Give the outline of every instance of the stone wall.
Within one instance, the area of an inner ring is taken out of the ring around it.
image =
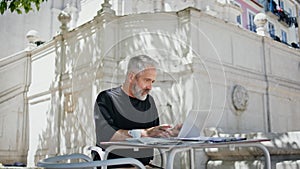
[[[11,163],[16,161],[25,163],[26,161],[29,144],[28,140],[29,138],[28,120],[29,116],[28,115],[27,94],[30,83],[30,76],[31,62],[30,53],[25,52],[21,52],[10,58],[1,59],[0,64],[0,77],[1,81],[0,98],[0,158],[1,163]]]

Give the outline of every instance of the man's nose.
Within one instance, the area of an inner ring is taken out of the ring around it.
[[[149,90],[153,89],[152,88],[152,83],[150,83],[146,85],[146,88]]]

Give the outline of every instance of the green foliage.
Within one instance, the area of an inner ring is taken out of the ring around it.
[[[0,0],[0,13],[3,14],[4,14],[5,11],[10,10],[11,13],[16,12],[19,14],[22,14],[24,10],[26,14],[27,13],[30,11],[35,10],[31,7],[34,6],[38,11],[40,8],[40,4],[45,1],[48,1],[46,0]]]

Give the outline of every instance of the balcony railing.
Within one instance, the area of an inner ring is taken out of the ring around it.
[[[274,30],[270,30],[267,32],[271,35],[269,36],[276,41],[283,43],[294,48],[300,49],[299,48],[299,43],[293,42],[290,44],[288,44],[288,43],[281,40],[280,37],[275,34],[275,30],[273,29]]]
[[[290,27],[294,25],[296,26],[294,27],[298,27],[298,25],[296,17],[292,17],[288,12],[283,9],[278,5],[277,5],[275,1],[270,1],[266,7],[265,5],[266,11],[266,12],[270,12],[272,13],[278,17],[278,21],[282,22],[282,23],[286,24],[286,26]]]

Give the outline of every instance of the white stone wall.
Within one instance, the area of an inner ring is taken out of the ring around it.
[[[271,130],[277,132],[292,131],[296,131],[300,129],[297,125],[296,119],[299,118],[299,102],[300,98],[299,91],[299,84],[300,80],[299,71],[299,51],[294,50],[290,51],[282,45],[275,46],[273,43],[268,43],[266,47],[268,63],[268,69],[270,88],[270,94],[271,102],[270,100],[271,122]],[[282,66],[287,65],[289,66]]]
[[[195,41],[197,45],[195,48],[201,55],[209,57],[208,62],[213,61],[222,65],[218,67],[223,69],[225,80],[223,84],[227,89],[226,93],[227,97],[223,118],[219,126],[226,131],[235,132],[250,132],[254,131],[273,132],[279,132],[299,130],[299,126],[291,119],[296,119],[299,101],[299,51],[289,48],[280,43],[274,41],[267,37],[261,37],[252,33],[245,32],[229,24],[220,24],[224,21],[210,19],[210,17],[202,17],[196,13],[194,22],[197,32],[205,31],[205,34],[196,37]],[[249,92],[249,105],[245,112],[237,112],[232,109],[232,101],[230,97],[234,84],[239,84],[245,87]],[[210,48],[207,41],[201,42],[201,39],[208,39],[213,43]],[[218,57],[213,58],[213,49]],[[266,95],[268,89],[269,96]],[[251,123],[247,122],[251,119]]]
[[[44,150],[40,152],[41,146],[47,148],[47,152],[50,156],[56,154],[58,143],[57,121],[58,117],[57,112],[54,111],[56,107],[57,103],[55,99],[52,99],[52,93],[56,92],[57,88],[55,88],[55,60],[56,59],[55,40],[50,43],[45,45],[39,50],[35,50],[31,56],[32,60],[31,65],[31,84],[28,93],[29,120],[29,128],[30,132],[29,134],[30,138],[28,155],[27,162],[27,166],[35,166],[34,159],[35,156],[39,156],[44,157]]]
[[[26,52],[20,52],[13,57],[0,60],[0,77],[1,81],[0,86],[0,149],[0,161],[4,163],[10,163],[18,161],[21,162],[26,162],[29,141],[28,143],[29,136],[28,121],[27,93],[30,83],[30,71],[31,67],[30,63],[31,61],[30,54]]]

